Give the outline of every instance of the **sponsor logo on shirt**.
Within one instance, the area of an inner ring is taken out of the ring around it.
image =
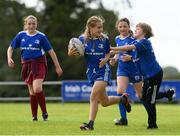
[[[91,52],[95,52],[95,49],[91,49]]]
[[[28,47],[21,47],[21,50],[40,50],[40,48],[32,47],[32,44],[29,44]]]
[[[38,44],[41,42],[39,40],[35,40],[35,43]]]
[[[99,43],[98,48],[103,49],[104,47],[104,45],[102,44],[100,44]]]
[[[103,55],[105,53],[101,52],[87,52],[84,54],[89,55]]]

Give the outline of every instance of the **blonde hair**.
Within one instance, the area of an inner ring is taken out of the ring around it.
[[[32,19],[36,21],[37,24],[37,18],[36,17],[32,15],[29,15],[25,17],[24,20],[24,30],[27,30],[26,25],[27,25],[27,21],[30,19]]]
[[[138,27],[140,27],[145,35],[144,37],[147,38],[149,38],[155,35],[153,34],[151,26],[145,23],[139,23],[135,26]]]
[[[102,25],[105,21],[102,17],[98,16],[94,16],[90,17],[87,21],[84,33],[84,36],[88,39],[92,38],[91,37],[90,28],[95,27],[98,22],[102,23]]]

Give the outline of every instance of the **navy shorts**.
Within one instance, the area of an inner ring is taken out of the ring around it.
[[[117,69],[117,76],[124,76],[129,78],[129,82],[133,83],[137,83],[141,81],[142,81],[142,76],[138,71],[134,70],[123,69],[119,69],[118,71]]]
[[[108,85],[112,84],[111,83],[111,71],[109,65],[105,65],[103,68],[95,67],[91,67],[87,68],[86,74],[89,82],[91,85],[94,85],[95,81],[103,81],[107,82]]]

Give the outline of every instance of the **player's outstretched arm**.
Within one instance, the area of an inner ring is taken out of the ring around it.
[[[53,49],[49,50],[51,51],[48,51],[49,54],[52,59],[53,62],[55,67],[56,72],[59,77],[62,75],[63,71],[60,65],[56,55]]]
[[[137,48],[136,47],[135,45],[123,45],[125,46],[115,47],[111,47],[109,48],[113,51],[129,51]]]
[[[127,54],[123,54],[125,55],[121,56],[121,59],[123,62],[132,61],[132,56]]]

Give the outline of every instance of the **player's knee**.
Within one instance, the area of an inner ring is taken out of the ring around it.
[[[103,107],[107,107],[109,105],[107,103],[103,102],[101,102],[101,106]]]
[[[34,87],[33,89],[35,93],[37,93],[42,91],[44,90],[40,87]]]
[[[90,97],[90,101],[96,101],[97,100],[97,96],[95,94],[91,94]]]
[[[108,101],[104,99],[99,99],[99,101],[102,107],[107,107],[108,105]]]

